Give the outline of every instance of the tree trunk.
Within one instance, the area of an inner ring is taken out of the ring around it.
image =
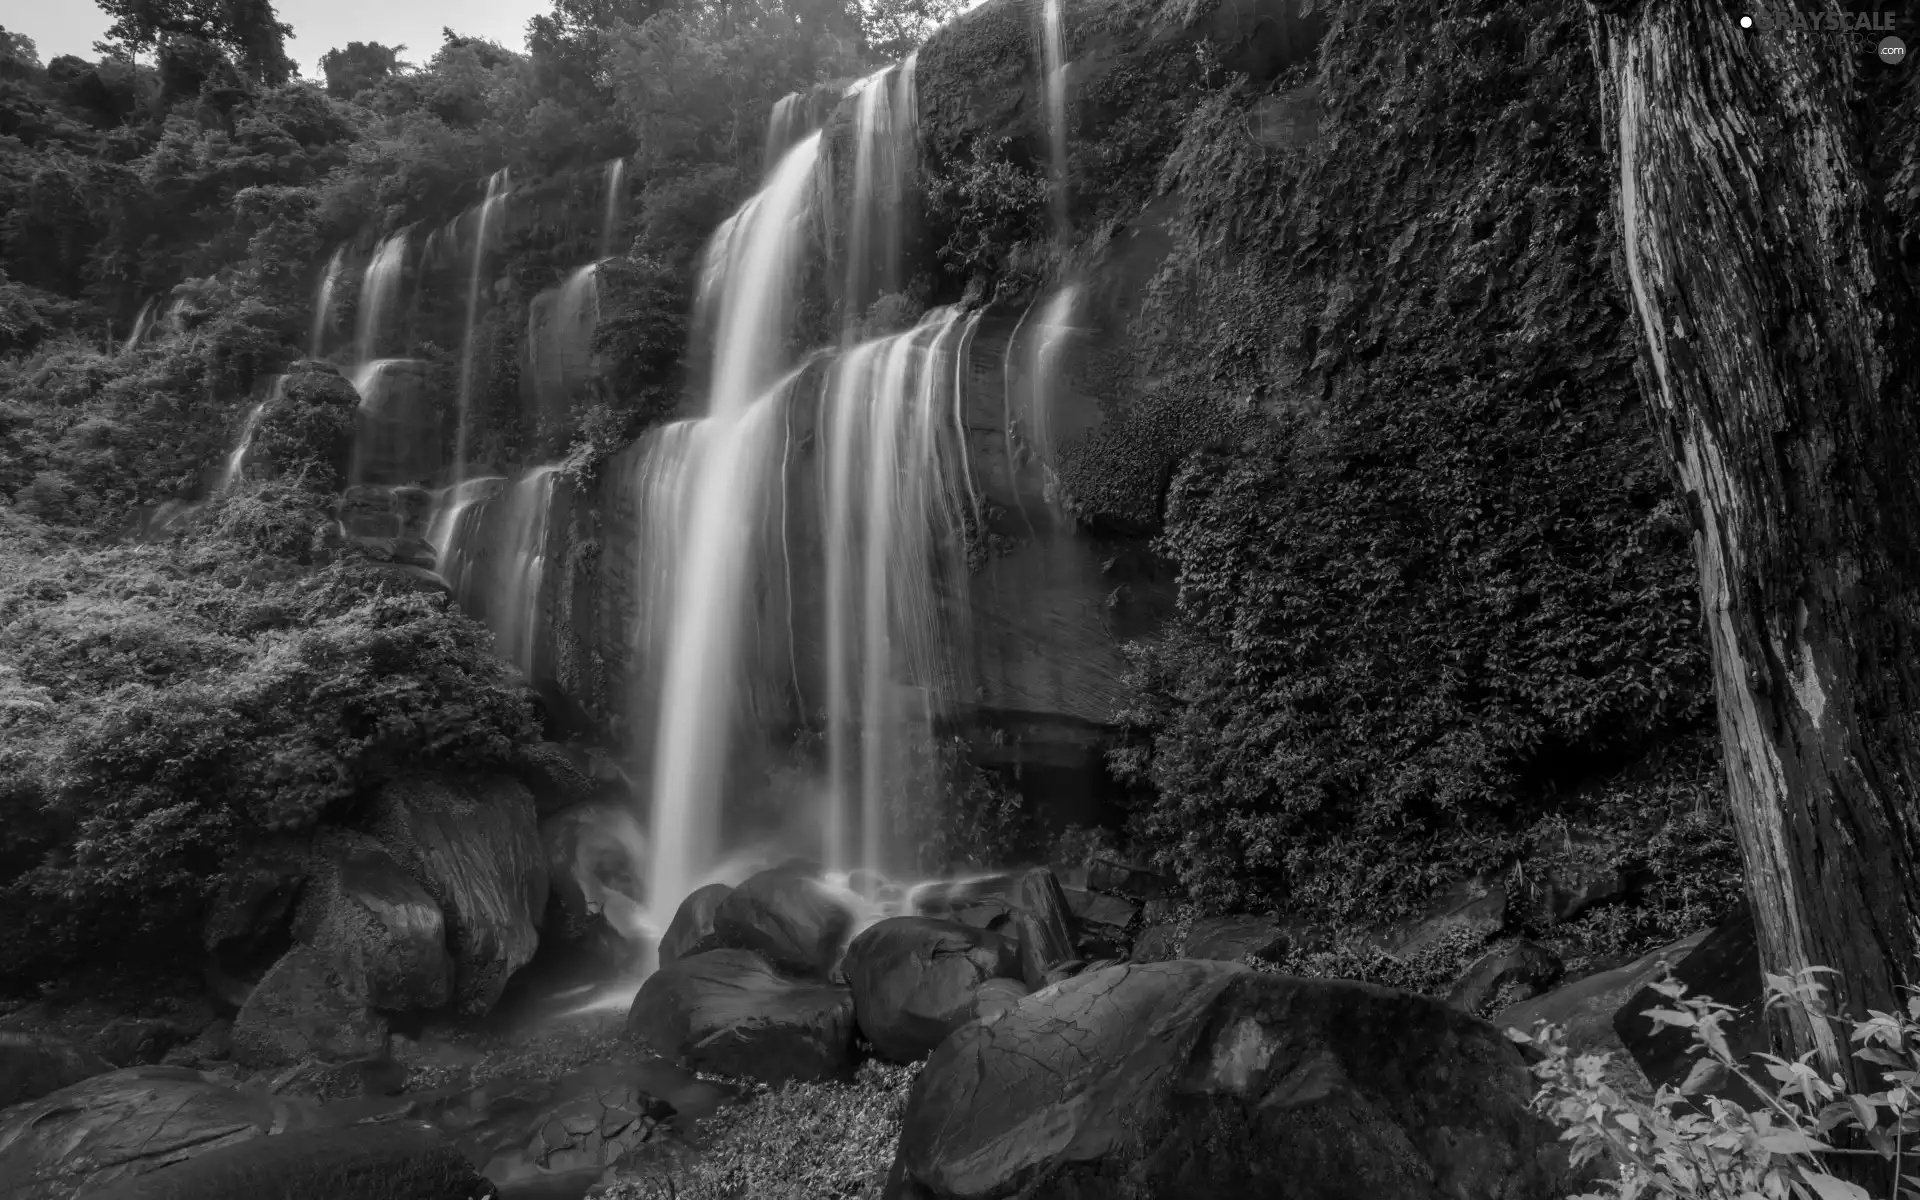
[[[1592,0],[1589,7],[1602,94],[1602,128],[1619,168],[1615,197],[1623,278],[1641,340],[1640,384],[1692,515],[1732,810],[1757,921],[1762,967],[1774,974],[1825,965],[1843,1012],[1893,1008],[1899,986],[1915,981],[1920,940],[1920,573],[1920,411],[1916,411],[1916,310],[1870,170],[1857,72],[1893,69],[1856,57],[1856,41],[1838,32],[1792,28],[1743,29],[1722,0]],[[1843,1035],[1793,1014],[1773,1030],[1791,1053],[1817,1050],[1820,1068],[1863,1082]]]

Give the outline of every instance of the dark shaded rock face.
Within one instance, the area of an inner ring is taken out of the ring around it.
[[[815,873],[795,867],[779,867],[753,875],[721,900],[713,914],[714,933],[721,946],[755,952],[775,966],[795,974],[823,977],[831,970],[844,947],[855,917],[851,910],[821,884]]]
[[[413,1122],[338,1129],[312,1129],[247,1140],[202,1153],[165,1169],[123,1180],[106,1190],[88,1194],[102,1200],[255,1200],[270,1196],[278,1200],[469,1200],[492,1191],[455,1146],[432,1127]]]
[[[719,907],[734,890],[728,885],[716,883],[702,886],[682,900],[660,942],[658,949],[658,963],[663,967],[687,956],[719,947],[714,924]]]
[[[354,413],[359,404],[358,392],[328,364],[308,360],[290,370],[279,393],[264,404],[246,461],[249,472],[256,469],[282,476],[301,476],[312,490],[331,493],[346,481],[354,440]]]
[[[290,922],[310,868],[308,846],[290,839],[257,846],[223,864],[221,887],[209,905],[202,929],[203,943],[224,969],[247,972],[250,967],[265,968],[288,946]]]
[[[882,1056],[901,1063],[925,1057],[949,1035],[976,1015],[978,989],[988,980],[1019,975],[1017,947],[1005,937],[956,922],[916,917],[898,917],[882,920],[864,931],[849,945],[843,965],[851,988],[858,1028]]]
[[[888,1194],[889,1200],[994,1200],[1019,1194],[1078,1200],[1219,1196],[1430,1200],[1435,1196],[1541,1200],[1562,1194],[1553,1129],[1528,1112],[1529,1080],[1518,1054],[1490,1025],[1423,998],[1357,983],[1275,976],[1228,964],[1178,961],[1100,969],[1036,994],[992,1020],[964,1027],[937,1050],[913,1086]]]
[[[245,1066],[261,1068],[291,1065],[310,1055],[331,1061],[362,1059],[381,1053],[387,1045],[387,1021],[369,1008],[365,1000],[352,992],[335,963],[315,948],[300,946],[289,951],[260,981],[235,1019],[231,1035],[233,1056]]]
[[[89,1192],[251,1139],[312,1125],[317,1119],[311,1106],[193,1070],[165,1067],[138,1067],[97,1076],[0,1113],[0,1181],[8,1187],[7,1200],[67,1200],[84,1186]]]
[[[1504,991],[1514,1001],[1530,998],[1550,987],[1561,977],[1565,966],[1553,952],[1532,942],[1523,941],[1510,949],[1489,953],[1471,965],[1449,993],[1447,1001],[1464,1011],[1478,1014],[1499,999]]]
[[[778,1084],[790,1080],[816,1081],[843,1076],[853,1063],[854,1007],[850,991],[844,987],[794,980],[781,975],[756,954],[738,949],[719,949],[685,958],[650,975],[636,995],[627,1019],[627,1034],[641,1045],[693,1069]]]
[[[1022,872],[930,887],[916,894],[915,902],[920,915],[949,918],[978,928],[1002,932],[1014,940],[1019,949],[1022,977],[1030,989],[1044,986],[1048,971],[1076,957],[1076,923],[1067,894],[1050,868],[1036,867]]]
[[[1706,996],[1738,1008],[1737,1014],[1721,1028],[1735,1057],[1743,1059],[1770,1050],[1762,1015],[1764,985],[1752,913],[1745,905],[1710,933],[1673,965],[1673,978],[1686,986],[1689,996]],[[1672,1006],[1670,1000],[1645,985],[1621,1006],[1612,1020],[1615,1031],[1653,1087],[1682,1084],[1698,1058],[1687,1052],[1693,1044],[1690,1030],[1655,1023],[1645,1015],[1649,1009]],[[1759,1100],[1731,1075],[1729,1085],[1740,1089],[1734,1097],[1745,1105]]]
[[[459,781],[417,777],[385,786],[375,801],[374,832],[438,904],[447,922],[449,944],[455,964],[454,1001],[463,1013],[484,1013],[492,1008],[512,974],[531,960],[539,944],[538,924],[548,901],[549,879],[531,795],[516,779],[494,777]]]
[[[1280,923],[1268,918],[1241,915],[1210,918],[1193,921],[1182,952],[1186,958],[1236,961],[1249,955],[1276,961],[1285,954],[1290,942],[1288,932]]]
[[[112,1065],[99,1055],[55,1036],[29,1033],[0,1032],[0,1109],[34,1099],[112,1069]]]
[[[302,904],[296,931],[300,940],[330,959],[349,993],[362,997],[373,1007],[397,1011],[440,1008],[450,999],[454,971],[447,949],[445,920],[437,903],[382,845],[366,836],[336,829],[322,836],[315,877]]]

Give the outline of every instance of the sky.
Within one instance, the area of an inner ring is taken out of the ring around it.
[[[317,60],[328,50],[355,41],[407,45],[404,60],[424,63],[442,42],[442,28],[449,25],[463,35],[482,37],[522,51],[527,18],[551,10],[550,0],[274,0],[280,19],[295,29],[287,50],[307,78],[321,79]],[[103,35],[109,19],[89,0],[0,0],[0,26],[34,39],[43,63],[66,53],[92,58],[92,44]]]

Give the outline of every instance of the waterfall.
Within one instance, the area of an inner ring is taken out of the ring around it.
[[[899,290],[907,182],[916,157],[917,135],[915,84],[917,53],[900,64],[875,72],[857,85],[851,203],[846,218],[846,279],[843,300],[843,328],[850,339],[878,295]]]
[[[497,651],[531,679],[538,645],[539,616],[547,565],[550,516],[557,466],[537,466],[508,487],[499,477],[462,482],[450,490],[445,527],[432,530],[442,574],[463,609],[483,620],[495,636]]]
[[[1073,332],[1072,322],[1080,291],[1078,284],[1067,284],[1056,290],[1047,300],[1041,310],[1032,347],[1032,363],[1023,431],[1028,445],[1044,470],[1051,473],[1054,468],[1054,410],[1063,345]]]
[[[967,471],[948,460],[965,454],[963,444],[940,436],[955,418],[958,350],[976,322],[954,309],[940,309],[912,330],[852,347],[835,366],[822,417],[827,537],[825,637],[828,681],[828,770],[832,801],[826,837],[830,867],[891,865],[891,848],[884,842],[884,808],[890,780],[898,784],[907,737],[926,731],[949,673],[939,582],[956,578],[965,549],[957,484]]]
[[[122,347],[122,353],[130,352],[138,347],[150,333],[157,317],[159,297],[155,296],[148,299],[138,311],[130,333]]]
[[[684,523],[677,543],[682,548],[667,617],[671,630],[665,656],[652,776],[650,908],[660,926],[720,851],[720,806],[730,754],[751,537],[768,472],[767,456],[786,427],[779,417],[795,375],[781,376],[821,142],[815,133],[786,154],[765,187],[714,235],[702,281],[701,310],[717,314],[707,415],[693,432],[683,476]]]
[[[427,381],[425,362],[413,359],[387,358],[364,363],[349,378],[360,398],[355,413],[355,435],[348,479],[351,484],[401,485],[428,482],[439,474],[442,464],[443,426]]]
[[[604,259],[613,256],[619,224],[625,201],[625,182],[627,163],[624,157],[618,157],[609,161],[605,169],[605,199],[598,257]]]
[[[541,404],[563,409],[571,391],[593,377],[593,337],[599,318],[597,263],[574,270],[559,288],[542,293],[529,305],[527,338],[530,372]]]
[[[1043,67],[1045,74],[1046,116],[1050,159],[1050,204],[1056,232],[1062,235],[1066,232],[1067,154],[1066,104],[1066,68],[1062,0],[1043,0]]]
[[[249,410],[233,448],[226,458],[217,491],[224,492],[231,490],[241,477],[259,424],[268,406],[280,397],[285,388],[285,376],[276,376],[273,382],[268,397],[254,404]]]
[[[477,209],[476,227],[472,244],[458,396],[454,479],[462,479],[467,469],[472,431],[473,394],[476,372],[476,327],[478,322],[486,256],[494,238],[497,218],[508,192],[511,177],[503,167],[489,178],[484,199]]]
[[[804,97],[800,92],[792,92],[780,98],[775,104],[770,115],[762,162],[764,174],[770,176],[801,131]]]
[[[356,363],[365,364],[375,360],[383,321],[397,294],[406,255],[407,232],[403,230],[379,242],[362,280],[357,317],[355,356]]]
[[[344,268],[345,250],[344,246],[335,249],[318,284],[314,303],[310,338],[309,357],[320,358],[324,347],[324,338],[331,316],[338,280]]]

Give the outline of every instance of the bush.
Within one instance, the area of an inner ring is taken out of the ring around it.
[[[1833,1155],[1877,1155],[1887,1163],[1885,1196],[1899,1200],[1920,1194],[1920,1181],[1905,1167],[1920,1120],[1920,991],[1914,992],[1904,1013],[1872,1012],[1866,1020],[1845,1023],[1827,1013],[1818,974],[1831,969],[1811,968],[1794,977],[1766,976],[1766,1009],[1795,1006],[1811,1020],[1832,1023],[1841,1041],[1858,1046],[1853,1055],[1884,1071],[1887,1087],[1877,1092],[1847,1094],[1817,1074],[1806,1055],[1794,1062],[1769,1053],[1757,1056],[1769,1079],[1760,1080],[1732,1053],[1721,1028],[1736,1010],[1707,998],[1687,997],[1685,985],[1670,979],[1652,985],[1673,1004],[1648,1013],[1655,1023],[1690,1029],[1698,1061],[1682,1087],[1662,1086],[1650,1104],[1619,1092],[1605,1082],[1606,1055],[1571,1056],[1557,1027],[1543,1026],[1530,1034],[1510,1030],[1510,1036],[1544,1055],[1532,1069],[1541,1082],[1533,1106],[1559,1123],[1573,1146],[1575,1166],[1611,1163],[1618,1175],[1572,1200],[1682,1200],[1759,1197],[1763,1200],[1873,1200],[1869,1191],[1828,1171]],[[1744,1081],[1764,1106],[1754,1112],[1722,1096],[1701,1096],[1732,1076]],[[1835,1130],[1851,1131],[1871,1148],[1864,1150],[1833,1146]],[[1856,1179],[1874,1173],[1846,1171]]]
[[[619,1183],[607,1191],[605,1200],[817,1200],[880,1196],[892,1162],[908,1094],[919,1068],[868,1061],[850,1083],[790,1084],[779,1090],[758,1090],[741,1106],[725,1109],[703,1124],[705,1149],[695,1163],[675,1175]]]

